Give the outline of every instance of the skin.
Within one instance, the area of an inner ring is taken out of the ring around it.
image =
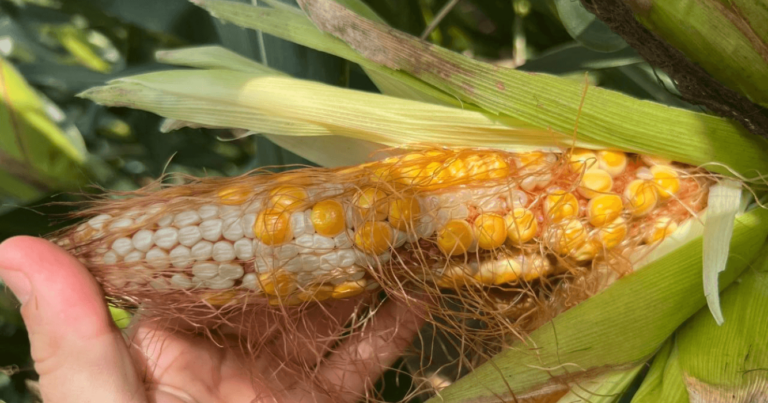
[[[314,351],[332,350],[331,338],[310,337],[321,333],[331,337],[337,328],[321,318],[311,318],[289,334],[274,333],[264,351],[281,351],[280,354],[263,354],[247,360],[235,351],[218,347],[208,339],[156,328],[149,322],[133,324],[128,332],[122,332],[114,325],[97,282],[80,262],[59,247],[43,239],[28,237],[14,237],[0,244],[0,276],[22,304],[21,312],[29,333],[32,356],[39,374],[42,397],[48,403],[81,402],[145,402],[168,403],[219,402],[354,402],[364,397],[374,381],[398,358],[416,334],[422,322],[418,310],[393,301],[385,303],[378,311],[372,325],[341,343],[314,370],[314,382],[309,383],[286,369],[286,363],[296,363],[314,359]],[[339,305],[329,310],[330,317],[345,319],[354,309],[353,303]],[[301,344],[301,348],[276,348],[294,345],[312,338],[314,345]]]

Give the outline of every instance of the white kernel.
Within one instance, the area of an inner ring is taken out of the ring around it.
[[[259,290],[260,286],[257,275],[254,273],[248,273],[243,276],[242,281],[242,287],[247,288],[253,290]]]
[[[199,208],[197,212],[202,221],[217,218],[219,211],[219,207],[215,205],[204,205]]]
[[[299,254],[299,247],[293,244],[287,244],[278,246],[273,249],[274,258],[278,260],[287,260],[292,258]]]
[[[409,241],[414,242],[421,238],[428,238],[434,233],[435,229],[435,223],[434,219],[429,221],[421,221],[415,226],[413,234],[409,232]]]
[[[262,198],[257,198],[259,199],[254,200],[247,205],[244,209],[243,212],[247,214],[250,213],[257,213],[262,210],[263,207],[263,203],[264,199]]]
[[[201,223],[199,226],[203,239],[213,242],[218,241],[221,237],[223,225],[223,219],[213,219],[211,220],[207,220]]]
[[[371,282],[366,285],[365,290],[368,291],[376,290],[376,289],[380,288],[380,284],[377,282]]]
[[[254,260],[254,268],[257,272],[261,273],[270,272],[274,269],[274,262],[272,258],[268,256],[258,257]]]
[[[354,264],[356,259],[356,252],[352,249],[339,249],[337,252],[339,259],[338,267],[348,267]]]
[[[155,215],[161,212],[165,205],[158,203],[150,206],[145,210],[145,214],[151,216]]]
[[[335,245],[335,247],[340,248],[348,248],[352,247],[353,243],[352,237],[346,232],[342,232],[342,233],[338,235],[333,238]]]
[[[111,230],[115,230],[132,226],[134,222],[133,219],[129,218],[119,218],[114,221],[109,225],[109,229]]]
[[[253,252],[253,243],[250,239],[243,238],[234,243],[234,248],[236,257],[241,260],[248,260],[252,259],[254,255]]]
[[[182,274],[174,274],[171,279],[171,283],[179,288],[184,289],[188,289],[192,288],[195,284],[186,276]]]
[[[169,288],[169,284],[165,278],[159,277],[161,278],[156,278],[152,279],[149,283],[150,286],[156,290],[165,290]]]
[[[170,213],[169,213],[160,218],[157,223],[159,227],[163,228],[169,226],[173,223],[174,219],[174,215]]]
[[[395,236],[395,240],[393,243],[392,247],[394,248],[398,248],[405,244],[408,240],[408,233],[403,231],[397,230],[396,231]]]
[[[650,169],[646,167],[640,167],[636,172],[636,174],[637,178],[641,179],[650,180],[654,179],[653,175]]]
[[[112,219],[112,215],[102,214],[92,218],[88,221],[88,225],[97,230],[101,230],[102,229],[105,222]]]
[[[189,248],[183,245],[179,245],[172,250],[169,255],[172,263],[174,267],[180,268],[184,268],[188,266],[192,263],[191,252]]]
[[[225,220],[231,218],[239,218],[242,214],[242,210],[240,206],[224,205],[219,207],[219,218]]]
[[[295,279],[298,286],[304,287],[314,282],[320,276],[325,273],[318,270],[313,272],[303,272],[297,273]]]
[[[154,232],[150,230],[143,229],[134,234],[132,238],[132,242],[134,247],[140,251],[145,252],[149,250],[154,245],[153,238]]]
[[[296,238],[303,236],[307,234],[309,228],[313,228],[311,224],[307,222],[304,211],[295,211],[290,216],[290,222],[291,230],[293,234]]]
[[[173,222],[175,226],[179,228],[191,225],[199,224],[202,221],[200,216],[197,211],[192,210],[188,210],[177,214],[175,217]]]
[[[112,249],[120,256],[125,256],[132,251],[133,251],[134,247],[130,238],[122,237],[114,241],[112,245]]]
[[[213,243],[206,241],[200,241],[191,248],[191,255],[194,259],[199,261],[208,259],[212,256],[213,248]]]
[[[128,282],[128,281],[124,276],[120,275],[111,275],[107,280],[111,285],[117,288],[122,288],[126,286]]]
[[[302,266],[302,271],[307,271],[305,272],[313,271],[319,268],[320,264],[320,257],[310,254],[304,254],[300,255]]]
[[[241,224],[244,236],[247,238],[253,239],[255,235],[253,229],[255,224],[256,218],[256,214],[245,214],[241,219]]]
[[[107,265],[116,264],[120,259],[120,257],[115,251],[111,250],[104,254],[103,259],[104,264],[109,264]]]
[[[311,217],[312,211],[313,210],[309,209],[305,211],[304,212],[304,220],[306,228],[305,229],[304,233],[307,234],[313,234],[316,232],[312,223]]]
[[[219,271],[218,264],[212,263],[196,263],[192,268],[192,272],[194,276],[200,279],[205,280],[211,279],[218,275]]]
[[[202,239],[202,234],[198,226],[194,225],[190,225],[179,229],[178,236],[179,243],[184,246],[191,247],[193,246]]]
[[[229,240],[233,242],[240,239],[244,236],[240,218],[229,218],[224,220],[223,225],[222,234],[224,238]]]
[[[207,288],[214,289],[225,289],[234,287],[235,282],[234,280],[226,279],[215,278],[213,279],[207,280],[203,283]]]
[[[226,280],[235,280],[239,279],[244,275],[244,271],[241,265],[232,263],[226,263],[219,265],[218,271],[219,273],[219,278]]]
[[[143,285],[147,283],[151,277],[152,273],[152,270],[144,266],[135,266],[130,268],[127,272],[127,278],[134,283],[139,285]]]
[[[143,258],[144,260],[144,253],[141,251],[137,250],[133,250],[133,251],[127,254],[124,258],[124,262],[129,263],[137,262],[142,260]]]
[[[220,241],[213,244],[213,249],[212,256],[215,261],[224,262],[234,260],[235,256],[234,248],[231,242],[225,241]]]
[[[340,263],[340,260],[338,251],[332,251],[332,252],[324,254],[320,257],[321,261],[321,264],[326,264],[330,265],[334,267],[339,267]]]
[[[166,251],[155,246],[146,253],[146,260],[148,264],[156,269],[161,270],[167,268],[169,264],[168,255]]]
[[[296,256],[280,266],[281,269],[292,273],[297,273],[303,271],[303,265],[302,261],[301,256]]]
[[[511,189],[507,194],[507,205],[511,207],[526,207],[528,204],[528,197],[526,193],[520,190],[516,189]]]
[[[155,245],[164,249],[170,249],[178,243],[179,236],[178,229],[171,227],[165,227],[167,228],[162,228],[156,231],[153,237],[153,241]]]

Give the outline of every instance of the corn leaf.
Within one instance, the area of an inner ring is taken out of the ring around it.
[[[96,102],[112,106],[126,106],[150,111],[165,117],[207,126],[240,128],[260,133],[293,136],[316,136],[339,135],[392,146],[426,143],[454,146],[485,147],[514,150],[566,147],[574,145],[572,137],[526,127],[515,127],[516,120],[481,113],[340,88],[303,80],[271,76],[260,76],[225,70],[194,70],[190,71],[164,71],[129,77],[111,81],[107,86],[93,88],[80,95]],[[576,142],[578,146],[595,147],[591,144]]]
[[[519,399],[536,393],[537,389],[561,385],[568,380],[573,381],[580,374],[591,378],[602,371],[628,369],[650,358],[682,323],[704,306],[706,302],[701,292],[702,240],[698,238],[619,281],[606,290],[560,315],[531,334],[525,343],[517,343],[445,390],[431,401],[464,402],[497,401],[501,398],[511,400],[511,393]],[[728,261],[728,268],[721,276],[720,286],[724,287],[737,277],[758,252],[768,235],[768,210],[757,209],[736,218],[731,247],[732,258]]]
[[[609,403],[616,402],[622,395],[633,381],[644,365],[644,362],[629,369],[602,374],[594,379],[588,380],[575,384],[568,393],[557,401],[557,403]]]
[[[724,320],[720,307],[718,283],[718,276],[725,268],[729,252],[728,248],[733,228],[733,220],[741,206],[741,197],[742,189],[741,184],[731,180],[725,180],[711,188],[708,197],[707,219],[704,233],[703,280],[704,291],[709,309],[718,324],[722,324]]]
[[[678,352],[673,336],[665,342],[662,348],[654,357],[651,367],[638,390],[633,397],[632,403],[655,403],[659,402],[676,403],[689,403],[688,395],[684,384],[682,380],[682,372],[678,358]]]
[[[767,141],[751,134],[734,122],[725,119],[636,99],[616,92],[597,88],[589,91],[580,110],[584,86],[569,80],[542,74],[532,74],[483,63],[430,44],[361,17],[330,0],[301,0],[300,4],[318,28],[344,40],[347,44],[372,62],[407,73],[469,104],[473,104],[493,113],[505,114],[543,129],[550,128],[559,133],[571,133],[580,109],[579,138],[584,141],[643,154],[657,155],[673,160],[696,165],[709,162],[722,164],[746,176],[754,177],[757,172],[768,173]],[[720,165],[710,165],[712,171],[730,174],[728,169]]]
[[[207,46],[201,47],[176,49],[163,51],[158,51],[155,56],[157,61],[161,63],[183,66],[211,69],[226,69],[256,74],[277,75],[284,76],[286,74],[278,70],[273,69],[242,56],[225,48],[218,46]]]

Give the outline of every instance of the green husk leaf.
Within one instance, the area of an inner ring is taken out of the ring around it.
[[[586,10],[581,3],[569,0],[555,0],[555,4],[561,21],[571,37],[588,48],[603,52],[610,52],[620,50],[628,46],[622,37],[612,31],[606,24],[601,21],[593,14]]]
[[[648,155],[655,155],[690,164],[719,163],[707,167],[713,171],[730,175],[728,167],[748,177],[754,177],[756,173],[768,173],[767,141],[753,135],[734,122],[725,119],[636,99],[616,92],[597,88],[589,91],[580,110],[584,86],[558,77],[523,72],[483,63],[430,44],[361,17],[330,0],[301,0],[300,4],[319,28],[340,38],[369,60],[392,69],[406,72],[468,103],[477,105],[490,112],[511,116],[543,129],[548,128],[561,133],[571,132],[580,109],[578,125],[580,139],[605,146]]]
[[[632,403],[655,403],[659,402],[676,403],[688,403],[688,395],[684,384],[682,380],[682,371],[679,364],[677,347],[675,346],[674,336],[666,341],[660,351],[654,356],[652,364],[640,387],[633,397]]]
[[[729,252],[728,248],[733,230],[733,221],[741,206],[741,199],[742,187],[740,183],[730,180],[725,180],[710,188],[708,199],[707,218],[704,234],[703,279],[704,293],[706,297],[708,306],[718,324],[722,324],[724,320],[720,307],[718,281],[718,274],[725,270]]]
[[[511,399],[511,393],[519,399],[535,394],[537,390],[562,384],[568,381],[578,381],[579,374],[590,378],[604,371],[627,369],[649,359],[681,324],[705,305],[706,301],[701,291],[702,239],[698,238],[681,246],[675,251],[647,265],[638,271],[621,279],[604,291],[560,315],[531,334],[525,343],[516,342],[508,349],[440,393],[433,401],[462,402],[466,401],[479,402]],[[744,269],[763,245],[768,234],[768,210],[757,209],[736,218],[727,270],[721,276],[720,286],[725,287]]]
[[[176,49],[156,52],[156,60],[161,63],[207,69],[225,69],[249,73],[285,76],[286,74],[278,70],[273,69],[242,56],[228,49],[218,46],[204,46],[199,47]]]
[[[227,70],[194,70],[190,71],[163,71],[114,80],[106,86],[93,88],[79,95],[103,104],[113,106],[125,106],[150,111],[165,117],[207,126],[239,128],[259,133],[293,136],[318,136],[339,135],[392,146],[432,143],[447,146],[484,147],[513,150],[548,149],[573,146],[595,147],[588,143],[574,142],[569,136],[517,126],[518,121],[513,119],[353,90],[339,88],[309,81],[273,76],[259,76]]]
[[[557,403],[582,403],[586,402],[595,403],[609,403],[616,402],[622,395],[633,381],[645,364],[643,363],[628,369],[603,374],[593,379],[588,380],[575,384],[568,393],[557,401]]]

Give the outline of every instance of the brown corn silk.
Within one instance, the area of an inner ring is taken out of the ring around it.
[[[264,351],[268,341],[264,327],[278,327],[285,334],[304,334],[309,338],[344,338],[373,320],[382,293],[418,306],[430,323],[407,361],[428,387],[456,378],[563,311],[593,295],[633,269],[633,260],[706,207],[706,196],[714,176],[701,169],[658,159],[612,151],[570,150],[560,153],[513,153],[495,150],[424,147],[371,163],[339,169],[306,168],[276,174],[263,170],[232,178],[184,178],[184,185],[153,185],[137,191],[97,200],[81,214],[85,221],[56,235],[56,241],[78,257],[101,283],[111,304],[130,309],[142,307],[144,319],[180,321],[211,336],[234,331],[240,336],[236,344],[247,354],[274,354],[284,358],[287,352]],[[307,318],[332,317],[333,306],[359,300],[359,307],[351,317],[337,318],[328,334],[306,334]],[[333,343],[321,343],[314,355],[291,369],[308,379]],[[291,340],[298,345],[319,345],[297,337]]]

